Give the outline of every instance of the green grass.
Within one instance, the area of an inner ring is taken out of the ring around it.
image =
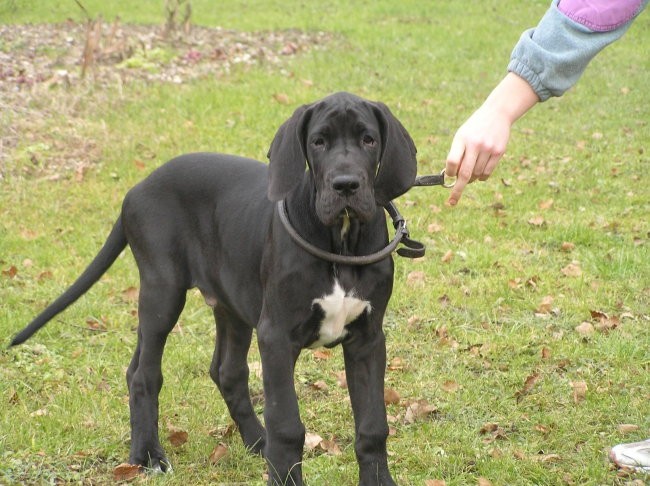
[[[607,463],[608,446],[650,436],[650,199],[648,189],[650,97],[647,88],[648,57],[640,46],[649,44],[650,17],[645,13],[622,40],[596,58],[577,87],[563,98],[540,105],[515,126],[507,154],[491,181],[468,187],[458,208],[446,208],[443,188],[415,188],[397,202],[415,238],[427,243],[427,256],[419,262],[396,258],[396,285],[385,323],[389,359],[401,358],[403,369],[387,371],[387,385],[401,394],[402,404],[388,406],[396,433],[389,440],[391,470],[399,484],[422,485],[428,479],[444,479],[448,485],[476,484],[482,476],[496,485],[626,484]],[[548,1],[428,2],[223,2],[193,1],[194,18],[204,25],[249,31],[293,28],[331,31],[335,36],[326,48],[285,59],[280,67],[238,68],[224,76],[179,85],[134,83],[103,88],[87,82],[69,90],[56,86],[32,104],[50,116],[35,120],[0,114],[0,130],[17,123],[27,128],[0,171],[0,333],[5,343],[79,274],[97,251],[117,215],[124,192],[159,164],[182,152],[211,149],[264,159],[276,129],[297,106],[341,89],[386,102],[409,130],[419,148],[420,174],[439,172],[454,132],[502,76],[511,49],[523,29],[534,24],[547,7]],[[88,294],[21,348],[0,351],[0,483],[110,483],[113,468],[128,457],[129,421],[124,371],[135,344],[136,304],[126,291],[139,283],[135,266],[128,252]],[[169,425],[189,432],[189,441],[178,449],[163,441],[177,472],[151,481],[157,484],[262,483],[263,460],[246,454],[238,438],[212,432],[229,424],[226,408],[207,373],[215,334],[210,311],[192,292],[176,333],[170,337],[164,360],[165,385],[161,397],[161,435],[166,438]],[[337,386],[335,373],[344,369],[340,348],[323,362],[307,352],[300,358],[296,379],[306,429],[337,441],[343,455],[306,453],[304,472],[309,485],[356,483],[351,414],[346,391]],[[0,23],[41,23],[83,18],[75,2],[54,2],[46,8],[34,0],[0,1]],[[83,1],[91,15],[128,22],[163,24],[162,2],[103,2]],[[45,176],[50,160],[78,147],[80,141],[93,143],[87,152],[92,164],[80,182],[70,170],[53,180]],[[591,319],[591,310],[620,318],[619,327],[582,337],[574,328]],[[421,398],[438,407],[437,413],[412,423],[405,422],[406,404]],[[222,441],[230,454],[214,466],[207,456]],[[586,399],[575,404],[571,382],[587,383]],[[565,276],[561,270],[575,260],[583,271],[579,277]],[[552,296],[551,313],[535,315],[546,296]],[[485,423],[498,423],[503,434],[480,433]],[[527,378],[538,373],[536,385],[517,398]],[[329,386],[323,393],[309,385],[323,379]],[[637,431],[621,433],[619,424],[636,424]],[[275,102],[277,93],[288,94],[289,104]],[[571,252],[561,251],[564,241],[576,245]],[[261,391],[261,380],[252,378],[252,390]],[[424,272],[424,281],[414,281],[412,272]],[[89,330],[88,321],[99,322],[101,330]],[[543,226],[528,223],[541,215]],[[254,349],[249,360],[260,362]],[[450,249],[454,258],[442,261]]]

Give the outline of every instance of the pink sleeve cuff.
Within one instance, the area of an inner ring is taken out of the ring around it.
[[[560,0],[557,6],[560,12],[572,20],[584,26],[593,31],[597,31],[601,32],[614,30],[630,21],[638,12],[644,1],[641,0]]]

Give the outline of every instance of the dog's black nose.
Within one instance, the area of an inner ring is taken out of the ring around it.
[[[352,195],[359,189],[360,185],[360,181],[357,176],[349,175],[339,175],[334,177],[332,181],[332,186],[335,191],[342,195]]]

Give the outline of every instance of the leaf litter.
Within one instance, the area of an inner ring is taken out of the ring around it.
[[[296,29],[259,32],[245,32],[216,27],[193,26],[170,37],[161,26],[125,24],[117,20],[110,23],[98,20],[86,23],[70,21],[56,24],[32,24],[0,25],[0,114],[0,180],[7,174],[17,170],[12,164],[14,149],[21,148],[29,162],[26,175],[55,179],[65,176],[82,179],[87,168],[97,163],[100,156],[98,144],[79,131],[85,124],[80,111],[90,95],[107,97],[116,92],[122,94],[125,85],[135,82],[181,84],[204,78],[220,79],[240,67],[266,66],[275,69],[281,69],[286,59],[313,50],[324,49],[334,36],[326,32],[305,32]],[[62,120],[66,122],[53,124],[51,120]]]

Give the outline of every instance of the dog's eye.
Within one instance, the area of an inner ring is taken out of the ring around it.
[[[322,137],[318,137],[314,139],[311,142],[313,146],[317,148],[321,148],[325,146],[325,139]]]
[[[364,145],[371,147],[373,147],[376,145],[376,141],[372,136],[368,135],[364,135],[363,139],[362,140]]]

